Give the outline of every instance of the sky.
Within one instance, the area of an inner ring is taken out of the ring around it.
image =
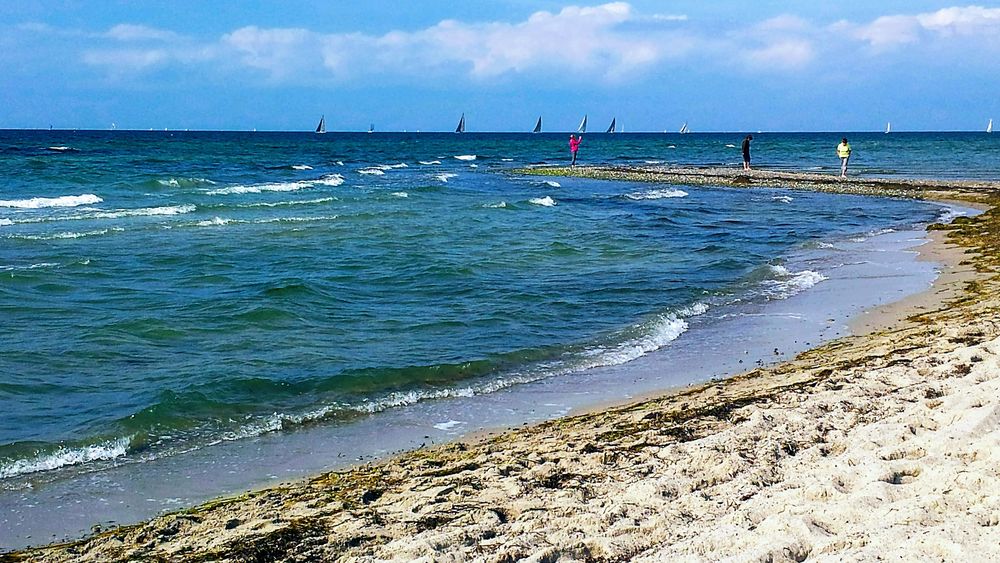
[[[572,131],[585,113],[594,131],[614,119],[628,131],[676,131],[686,121],[692,131],[873,131],[892,121],[893,130],[983,130],[989,118],[1000,118],[1000,4],[969,5],[915,0],[800,2],[713,0],[636,0],[617,2],[497,0],[170,0],[16,0],[0,4],[0,128],[45,128],[118,129],[311,130],[324,114],[328,130],[435,131],[452,130],[463,112],[469,131],[528,131],[540,115],[546,131]]]

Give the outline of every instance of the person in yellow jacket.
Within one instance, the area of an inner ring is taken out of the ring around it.
[[[837,154],[841,161],[841,178],[846,178],[846,174],[849,160],[851,155],[851,148],[847,138],[845,136],[837,147]]]

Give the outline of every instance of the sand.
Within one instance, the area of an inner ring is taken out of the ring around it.
[[[0,556],[0,560],[65,561],[177,560],[182,561],[845,561],[996,561],[1000,539],[1000,282],[1000,213],[992,208],[976,218],[958,220],[952,228],[937,231],[929,250],[946,263],[944,276],[921,298],[870,315],[862,334],[843,338],[799,355],[792,361],[650,400],[403,455],[386,461],[216,502],[100,534],[87,540]],[[1000,200],[1000,186],[961,187],[953,192],[936,184],[933,197],[959,197],[992,204]],[[908,187],[915,197],[928,197],[927,188]],[[878,193],[878,185],[858,183],[853,187]]]

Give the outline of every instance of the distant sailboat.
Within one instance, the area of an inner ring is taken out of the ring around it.
[[[542,130],[542,118],[543,117],[539,116],[534,128],[531,133],[540,133]]]
[[[317,126],[315,131],[316,133],[321,134],[326,133],[325,118],[325,116],[321,116],[321,118]]]
[[[887,134],[891,133],[891,122],[887,122],[886,128],[885,130],[885,134]]]
[[[585,115],[579,126],[577,130],[578,133],[586,133],[587,125],[587,115]]]
[[[466,129],[466,125],[465,121],[464,112],[461,116],[460,120],[455,130],[456,133],[464,133]]]
[[[992,133],[993,127],[993,119],[991,118],[990,117],[986,130],[987,133]]]
[[[613,118],[611,123],[606,131],[606,133],[615,133],[616,125],[616,118]]]
[[[374,128],[374,124],[372,123],[369,128],[367,132],[368,134],[374,133],[375,129]]]
[[[687,122],[684,122],[681,127],[679,131],[680,134],[685,134],[689,133],[688,125]]]

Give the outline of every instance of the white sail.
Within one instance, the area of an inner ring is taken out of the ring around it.
[[[679,131],[680,134],[685,134],[689,132],[688,126],[687,122],[684,122],[681,127]]]
[[[578,133],[586,133],[587,125],[587,115],[585,115],[580,124],[577,130]]]
[[[986,130],[987,133],[992,133],[993,127],[993,119],[991,118],[988,123]]]
[[[326,132],[325,121],[325,116],[321,116],[321,118],[319,122],[315,131],[316,133],[320,133],[321,134]]]
[[[891,133],[891,122],[887,122],[886,128],[885,130],[885,134],[887,134]]]

